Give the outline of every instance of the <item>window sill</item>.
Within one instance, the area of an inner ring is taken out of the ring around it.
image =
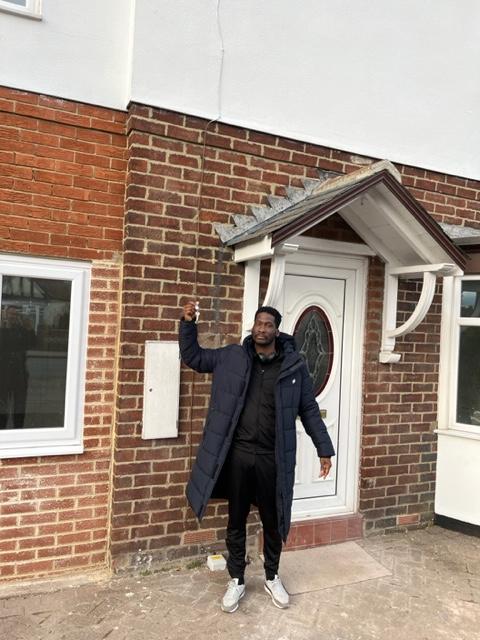
[[[38,13],[19,8],[9,7],[2,5],[0,8],[0,13],[5,13],[30,19],[38,21],[42,21],[43,17],[41,13]]]
[[[83,443],[79,442],[60,443],[56,444],[53,442],[44,442],[23,447],[18,445],[9,447],[4,444],[0,443],[0,459],[8,459],[34,457],[83,454],[84,450]]]
[[[454,428],[449,428],[445,429],[436,429],[434,432],[440,436],[444,436],[455,437],[473,440],[480,440],[480,432],[476,433],[469,431],[465,431]]]

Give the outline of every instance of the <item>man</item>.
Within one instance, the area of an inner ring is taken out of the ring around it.
[[[180,327],[180,347],[182,359],[188,366],[201,373],[213,373],[211,400],[202,440],[187,488],[187,497],[197,518],[203,518],[209,498],[227,498],[229,508],[226,541],[228,552],[227,566],[231,579],[221,605],[223,611],[234,612],[245,592],[244,575],[245,567],[246,521],[252,504],[257,505],[263,526],[264,548],[265,588],[278,608],[286,608],[290,598],[277,574],[283,541],[287,539],[291,519],[296,453],[296,419],[299,414],[306,431],[311,437],[320,458],[320,477],[327,478],[334,450],[315,399],[311,380],[304,361],[296,349],[293,337],[278,331],[282,315],[273,307],[260,307],[256,313],[251,333],[241,345],[231,345],[217,349],[203,349],[198,345],[195,303],[189,302],[184,307]]]

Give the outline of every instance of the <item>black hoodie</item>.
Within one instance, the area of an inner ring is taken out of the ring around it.
[[[277,351],[275,357],[271,360],[262,360],[254,351],[252,369],[244,405],[234,436],[232,444],[235,448],[253,453],[262,454],[274,453],[275,449],[275,384],[281,369],[283,351],[279,342],[276,346]]]

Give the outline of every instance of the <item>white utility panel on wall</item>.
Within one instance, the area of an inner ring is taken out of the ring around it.
[[[180,390],[180,360],[178,343],[171,341],[145,341],[144,393],[142,439],[171,438],[178,436],[179,394]]]

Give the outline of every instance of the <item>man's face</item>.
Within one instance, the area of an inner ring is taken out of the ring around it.
[[[275,324],[274,316],[264,312],[260,312],[256,318],[252,330],[252,336],[254,343],[263,346],[267,346],[271,345],[279,334],[279,332]]]

